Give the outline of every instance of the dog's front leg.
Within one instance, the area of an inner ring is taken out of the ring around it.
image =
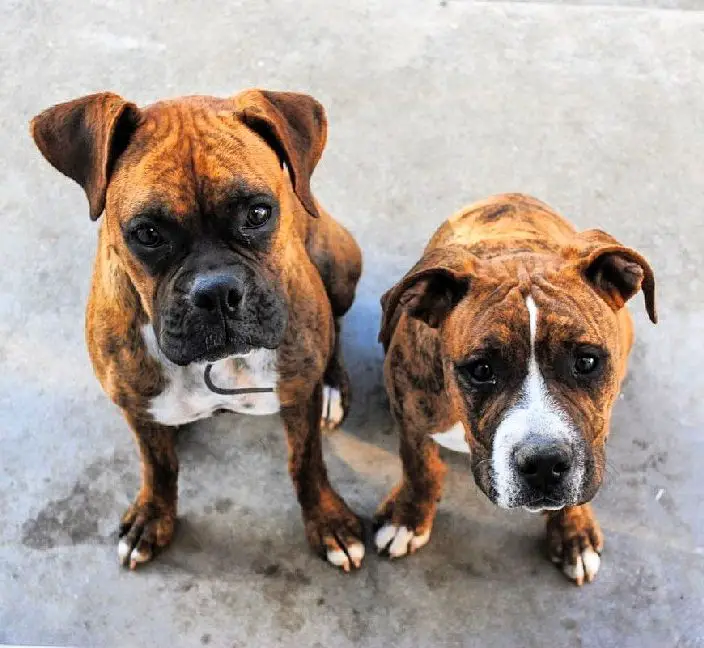
[[[397,558],[413,552],[424,546],[429,540],[438,504],[441,499],[446,468],[440,457],[437,445],[427,434],[406,422],[401,422],[400,453],[403,465],[403,477],[379,507],[374,519],[375,535],[375,543],[380,553],[387,553],[392,558]]]
[[[311,397],[306,401],[282,408],[281,413],[287,436],[289,451],[289,469],[302,511],[306,536],[313,549],[332,564],[348,571],[353,567],[360,567],[364,554],[362,523],[330,485],[323,460],[321,432],[322,383],[315,388]]]
[[[600,565],[600,554],[603,548],[603,536],[591,506],[585,503],[583,506],[567,507],[561,510],[547,513],[547,532],[548,548],[551,560],[561,567],[564,574],[580,586],[585,582],[591,582],[595,577]]]
[[[156,548],[162,548],[169,544],[172,538],[175,524],[177,505],[177,493],[178,461],[175,449],[175,428],[161,425],[125,414],[127,420],[134,433],[140,454],[141,468],[141,488],[135,500],[122,517],[119,534],[118,554],[122,565],[129,565],[132,570],[139,564],[150,560]]]

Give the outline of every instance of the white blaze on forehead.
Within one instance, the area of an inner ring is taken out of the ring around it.
[[[528,369],[528,375],[524,386],[523,401],[528,404],[528,409],[543,409],[548,407],[549,396],[541,373],[537,363],[535,345],[537,326],[538,310],[533,298],[529,295],[525,301],[529,316],[530,354]]]
[[[517,473],[513,464],[513,453],[533,434],[545,439],[553,439],[569,443],[576,438],[574,428],[568,416],[552,399],[540,370],[536,356],[536,344],[538,317],[538,308],[530,294],[525,301],[529,319],[530,353],[528,372],[520,393],[518,402],[505,414],[495,433],[492,452],[492,464],[498,505],[507,508],[512,506],[520,493],[522,481]],[[572,476],[573,490],[578,489],[582,479],[582,469],[576,469]]]
[[[535,360],[535,340],[537,328],[537,318],[538,312],[537,307],[531,295],[529,295],[525,301],[529,316],[530,348],[531,346],[531,361]]]

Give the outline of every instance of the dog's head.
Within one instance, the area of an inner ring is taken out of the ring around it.
[[[653,272],[644,258],[599,230],[575,234],[574,245],[565,249],[560,257],[522,254],[497,260],[480,260],[459,246],[431,250],[382,300],[384,316],[380,339],[388,346],[390,330],[399,307],[439,331],[446,380],[455,414],[464,424],[475,480],[492,501],[506,508],[554,509],[590,501],[603,481],[605,446],[612,406],[619,392],[631,343],[630,322],[618,311],[642,288],[650,320],[656,322]]]
[[[317,217],[318,209],[310,189],[310,178],[326,142],[326,118],[322,106],[308,95],[250,90],[231,98],[189,97],[154,104],[142,109],[112,93],[96,94],[52,107],[31,120],[31,134],[49,163],[82,186],[88,198],[91,220],[106,212],[101,235],[102,250],[127,273],[155,330],[160,349],[172,362],[183,365],[198,361],[211,361],[257,348],[277,348],[287,325],[286,292],[289,252],[286,244],[295,238],[302,212]]]

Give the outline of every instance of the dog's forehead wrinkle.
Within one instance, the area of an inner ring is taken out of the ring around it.
[[[199,213],[204,219],[209,220],[211,216],[221,213],[228,208],[253,196],[262,195],[274,200],[275,192],[258,176],[253,174],[245,177],[236,176],[234,180],[219,182],[218,187],[212,186],[210,180],[205,177],[199,179],[194,176],[195,186],[191,196],[169,194],[154,187],[137,190],[137,195],[122,205],[128,220],[138,217],[152,218],[157,221],[177,222],[188,221],[187,216]]]
[[[217,189],[217,200],[224,202],[229,201],[237,201],[258,194],[271,195],[272,191],[270,185],[258,174],[254,170],[246,175],[242,174],[236,174],[235,178],[217,183],[221,186],[214,187]]]
[[[147,139],[139,147],[150,167],[158,168],[160,176],[164,174],[168,165],[172,174],[180,176],[181,181],[189,180],[192,187],[197,188],[198,181],[207,178],[220,190],[238,179],[245,178],[263,187],[268,186],[267,177],[271,172],[273,163],[277,160],[276,155],[263,141],[244,127],[237,129],[236,120],[224,122],[210,105],[201,103],[209,98],[197,98],[194,104],[182,101],[161,103],[148,108],[142,127],[140,140]],[[264,173],[257,171],[257,162],[267,150],[271,157]],[[169,184],[173,184],[173,176]]]
[[[133,205],[130,209],[133,218],[142,218],[152,220],[166,224],[175,224],[179,221],[176,217],[177,210],[174,206],[168,199],[158,198],[149,198]]]
[[[523,297],[517,283],[507,286],[496,287],[486,298],[482,297],[477,303],[467,302],[466,309],[459,309],[459,317],[456,321],[461,328],[461,342],[456,348],[457,361],[464,360],[482,353],[488,354],[497,353],[515,369],[524,370],[527,363],[527,355],[529,351],[528,316],[520,316],[521,306],[525,309]]]
[[[536,337],[537,358],[551,358],[556,350],[567,345],[583,344],[604,345],[605,331],[611,330],[610,323],[600,316],[601,302],[592,300],[582,300],[574,291],[560,285],[541,280],[538,284],[534,284],[531,293],[536,305],[537,320]]]

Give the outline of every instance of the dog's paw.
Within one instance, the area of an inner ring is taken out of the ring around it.
[[[311,546],[318,554],[330,563],[346,572],[360,567],[365,554],[365,549],[363,537],[363,528],[360,519],[339,499],[336,503],[334,508],[327,506],[323,509],[315,510],[305,517],[306,535]]]
[[[379,554],[385,555],[393,559],[413,553],[429,543],[440,489],[435,489],[435,496],[420,498],[416,490],[403,480],[395,486],[380,505],[374,517],[373,526],[375,530],[374,543]],[[436,472],[436,487],[443,477]]]
[[[387,555],[391,558],[397,558],[416,551],[425,545],[429,541],[431,533],[431,529],[421,532],[416,532],[409,528],[403,525],[397,525],[390,522],[385,522],[375,533],[374,540],[378,553]]]
[[[162,513],[153,503],[135,503],[124,514],[120,524],[118,550],[118,556],[121,566],[128,566],[133,570],[140,564],[151,560],[157,548],[162,548],[169,544],[173,535],[174,525],[174,516]]]
[[[335,387],[323,385],[323,405],[321,423],[323,429],[330,430],[337,428],[341,423],[345,416],[345,408],[343,402],[341,391]]]
[[[569,508],[549,516],[547,524],[547,531],[548,549],[551,561],[560,567],[565,576],[579,586],[594,580],[600,567],[601,561],[600,555],[603,548],[603,536],[589,505],[579,507]]]
[[[348,538],[342,539],[335,536],[326,538],[326,558],[328,562],[346,572],[350,571],[353,566],[356,569],[360,568],[365,554],[365,549],[364,544],[356,539]]]

